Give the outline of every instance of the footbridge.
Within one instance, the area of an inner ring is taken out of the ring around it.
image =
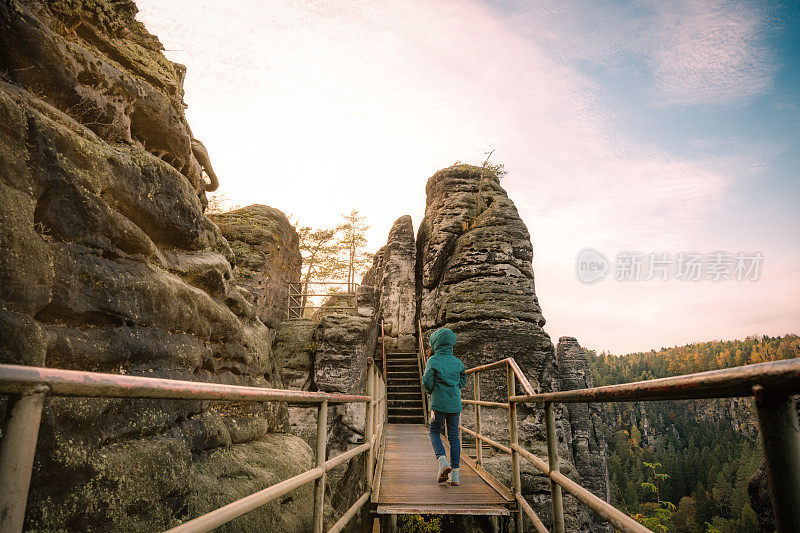
[[[491,529],[521,533],[526,521],[538,532],[564,532],[563,490],[623,532],[644,532],[648,529],[560,472],[553,405],[563,403],[657,401],[723,397],[754,397],[768,473],[777,530],[781,533],[800,531],[800,429],[792,395],[800,393],[800,358],[620,385],[537,394],[513,359],[508,358],[467,370],[473,380],[474,397],[462,401],[474,407],[475,421],[462,420],[461,431],[481,445],[465,449],[460,487],[436,483],[437,463],[433,460],[427,433],[427,399],[419,383],[425,364],[425,350],[420,346],[413,359],[407,354],[382,353],[379,365],[371,359],[367,362],[365,395],[351,395],[249,387],[13,365],[0,365],[0,394],[10,396],[0,444],[0,532],[22,532],[43,403],[48,396],[100,398],[143,398],[245,402],[284,402],[317,410],[316,462],[313,468],[170,529],[171,533],[210,531],[309,483],[314,486],[313,533],[355,531],[357,515],[363,531],[396,530],[398,514],[459,514],[480,517]],[[328,406],[342,403],[362,403],[365,407],[364,440],[336,457],[327,456]],[[326,520],[325,494],[327,473],[361,455],[366,458],[360,492],[346,511]],[[548,457],[538,457],[519,443],[517,433],[517,406],[530,403],[544,409]],[[546,520],[541,519],[521,493],[520,462],[527,461],[549,479],[551,498]],[[505,486],[482,467],[485,446],[510,456],[511,486]],[[482,411],[496,408],[508,414],[508,442],[498,442],[482,432]],[[505,372],[508,392],[505,401],[484,401],[480,395],[480,377],[488,372]]]

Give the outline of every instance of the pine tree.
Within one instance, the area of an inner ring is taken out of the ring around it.
[[[340,236],[337,244],[345,257],[348,293],[354,292],[357,274],[361,273],[371,264],[372,258],[371,254],[366,253],[364,249],[367,243],[366,231],[370,228],[365,222],[365,218],[354,207],[350,213],[342,215],[343,221],[336,229]]]
[[[309,295],[313,292],[311,286],[314,281],[331,279],[339,276],[343,269],[343,265],[340,259],[341,247],[336,239],[337,229],[313,229],[309,227],[299,227],[297,229],[300,239],[300,248],[303,266],[301,309],[303,315],[308,304]]]

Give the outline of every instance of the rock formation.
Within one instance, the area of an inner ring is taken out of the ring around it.
[[[468,368],[512,356],[537,391],[558,390],[559,377],[553,345],[543,327],[545,323],[535,292],[532,264],[533,251],[529,232],[495,174],[485,169],[466,165],[456,165],[435,173],[428,181],[425,217],[419,228],[417,242],[417,264],[418,312],[426,340],[436,328],[448,327],[457,334],[456,352]],[[538,406],[526,405],[518,408],[520,443],[540,456],[546,456],[543,410]],[[522,491],[547,526],[550,519],[549,481],[523,460]],[[576,479],[580,477],[571,461],[573,446],[569,433],[581,435],[588,430],[569,424],[569,415],[562,407],[557,412],[562,472]],[[505,371],[497,370],[481,376],[481,395],[483,400],[504,401],[507,396]],[[567,495],[565,505],[569,531],[592,531],[590,511]],[[508,440],[507,413],[485,408],[482,413],[483,430],[501,442]],[[485,467],[505,482],[510,482],[509,460],[505,455],[485,458]],[[474,424],[473,410],[466,407],[461,419],[468,427]],[[463,397],[472,397],[472,386],[469,380]]]
[[[428,181],[426,215],[415,242],[410,217],[400,217],[362,284],[356,313],[322,313],[314,320],[283,321],[287,282],[300,279],[297,235],[282,213],[262,205],[208,218],[205,193],[219,185],[207,151],[193,136],[185,117],[182,85],[185,69],[163,57],[161,44],[136,21],[134,2],[0,0],[0,198],[6,207],[0,214],[0,362],[234,384],[358,393],[364,390],[367,358],[378,353],[378,323],[386,324],[388,350],[414,350],[417,318],[421,320],[426,338],[434,328],[448,326],[459,335],[456,349],[468,367],[512,355],[539,391],[580,382],[580,360],[567,358],[561,375],[534,290],[530,235],[495,175],[480,168],[459,165],[438,172]],[[160,531],[305,470],[311,465],[315,411],[271,403],[254,405],[185,401],[49,398],[45,405],[27,515],[28,530]],[[311,486],[306,486],[227,525],[226,530],[306,531],[311,528]],[[562,409],[558,411],[563,471],[570,476],[592,478],[599,464],[585,457],[597,428],[583,426],[583,414]],[[330,407],[328,455],[336,456],[362,440],[364,405],[349,404]],[[336,510],[346,509],[363,488],[362,461],[353,461],[329,474],[331,502]],[[541,409],[527,405],[519,409],[521,442],[539,455],[546,455]],[[527,465],[523,473],[523,491],[543,518],[550,517],[548,481]],[[570,531],[587,531],[591,525],[588,510],[566,497]],[[483,399],[505,398],[505,376],[497,373],[483,380]],[[500,440],[507,440],[505,414],[487,410],[486,430]],[[508,483],[507,457],[488,456],[485,464]]]
[[[380,265],[380,276],[376,287],[379,306],[378,320],[383,322],[385,330],[387,352],[414,352],[416,348],[416,332],[415,261],[416,249],[411,217],[406,215],[397,220],[391,228],[386,246],[381,249],[382,257],[374,262]]]
[[[609,477],[606,462],[607,448],[599,404],[570,403],[564,405],[566,415],[563,420],[563,426],[568,453],[567,459],[573,463],[580,477],[581,485],[602,499],[609,501]],[[557,348],[558,384],[559,390],[572,390],[594,387],[587,357],[583,349],[574,337],[560,337]],[[609,524],[597,515],[593,515],[593,524],[592,531],[611,531]]]
[[[279,210],[263,205],[252,205],[229,212],[210,215],[211,220],[215,222],[230,245],[235,257],[235,278],[240,291],[244,289],[249,300],[255,307],[258,316],[264,324],[271,328],[276,328],[286,318],[289,283],[300,282],[301,255],[299,249],[299,237],[297,232],[284,214]]]
[[[5,207],[0,214],[0,362],[268,387],[284,386],[271,347],[272,335],[233,278],[231,248],[215,224],[204,215],[205,191],[215,186],[203,180],[203,168],[213,175],[207,156],[198,152],[183,112],[183,67],[169,62],[160,51],[162,45],[135,20],[133,2],[49,2],[1,0],[0,15],[0,197]],[[28,507],[26,529],[139,531],[162,530],[305,470],[313,460],[309,446],[298,437],[277,433],[288,429],[287,407],[279,404],[248,405],[189,401],[122,400],[49,398],[45,405]],[[311,488],[307,487],[230,523],[228,530],[307,530],[311,519]],[[271,259],[273,265],[296,263],[282,250]],[[274,233],[275,243],[284,238],[282,231],[265,226],[252,232]]]
[[[457,350],[467,367],[508,356],[514,357],[527,374],[534,387],[554,390],[556,374],[554,349],[549,337],[542,328],[545,322],[535,294],[532,264],[533,252],[529,234],[515,207],[493,174],[478,167],[457,165],[437,172],[429,180],[426,187],[427,198],[425,217],[419,228],[417,243],[417,269],[419,289],[419,314],[425,335],[438,327],[450,327],[458,336]],[[501,396],[505,394],[505,379],[487,382],[482,395]]]
[[[329,312],[316,319],[293,319],[283,322],[275,333],[274,352],[277,359],[284,362],[283,371],[284,382],[291,388],[357,394],[364,394],[366,383],[367,359],[374,354],[377,337],[377,328],[373,317],[334,312]],[[363,442],[365,405],[359,402],[329,406],[327,444],[328,459],[334,457]],[[363,493],[363,454],[345,465],[328,473],[328,491],[334,511],[343,512]],[[304,439],[310,446],[314,446],[316,438],[316,410],[297,407],[289,407],[290,432]]]

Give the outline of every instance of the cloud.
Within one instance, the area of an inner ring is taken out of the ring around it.
[[[186,97],[192,130],[208,146],[224,193],[238,204],[265,203],[298,216],[305,225],[329,225],[352,206],[361,210],[373,227],[368,235],[372,250],[383,244],[394,219],[409,212],[418,226],[423,214],[425,181],[434,171],[458,161],[479,162],[489,148],[497,149],[492,158],[512,170],[503,183],[533,234],[538,291],[551,329],[559,334],[581,333],[594,346],[612,347],[667,342],[662,322],[702,335],[690,308],[699,296],[689,284],[661,292],[648,283],[636,288],[653,296],[610,287],[590,294],[574,278],[575,253],[587,245],[612,253],[622,249],[658,252],[711,246],[698,228],[727,202],[735,176],[729,159],[682,158],[619,134],[597,102],[597,86],[552,46],[532,37],[486,6],[474,1],[434,2],[297,2],[138,0],[143,22],[164,41],[170,58],[187,64]],[[632,309],[642,318],[666,310],[658,320],[628,331],[606,328],[590,314],[573,311],[599,295],[606,319],[629,325]],[[550,40],[581,41],[583,33],[552,26]],[[616,19],[610,6],[599,19],[615,22],[615,34],[638,18]],[[607,52],[599,48],[584,52],[598,58]],[[740,295],[744,300],[757,289],[748,286]],[[547,16],[560,17],[560,6]]]
[[[778,64],[765,41],[764,34],[771,21],[771,11],[755,2],[736,2],[721,0],[670,0],[647,2],[630,2],[566,0],[555,6],[540,4],[530,8],[520,3],[505,15],[517,31],[540,43],[568,63],[586,61],[612,69],[624,69],[629,75],[629,81],[647,90],[653,103],[659,105],[738,104],[768,91],[772,86]]]
[[[686,105],[739,103],[771,89],[776,67],[769,49],[762,40],[761,32],[766,22],[766,13],[762,10],[745,4],[717,1],[691,0],[680,2],[667,2],[658,5],[656,19],[653,51],[649,61],[654,71],[656,93],[661,103]]]

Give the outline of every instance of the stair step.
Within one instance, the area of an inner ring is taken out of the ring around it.
[[[396,395],[402,395],[417,394],[417,395],[421,394],[421,388],[418,384],[412,388],[408,387],[401,389],[391,389],[391,388],[387,391],[389,396]]]
[[[417,366],[417,358],[397,358],[387,357],[387,366],[394,364],[405,364]]]
[[[388,352],[386,353],[387,357],[392,356],[404,355],[407,356],[412,356],[416,357],[417,356],[417,352]]]
[[[389,382],[388,387],[389,391],[396,390],[400,391],[401,390],[413,390],[420,391],[420,385],[418,379],[416,382],[399,382],[395,383]]]
[[[397,415],[393,416],[389,415],[389,423],[410,424],[425,424],[424,418],[422,415],[416,416],[405,416]]]
[[[393,379],[414,378],[419,379],[419,373],[416,371],[410,371],[399,370],[395,371],[387,371],[388,376],[389,380]]]
[[[402,400],[406,398],[422,398],[422,394],[418,388],[415,390],[389,391],[387,397],[391,400]]]
[[[392,409],[391,407],[388,411],[388,415],[419,415],[423,413],[423,410],[421,406],[415,406],[417,407],[398,408]]]
[[[389,399],[388,404],[389,409],[396,407],[415,407],[422,408],[422,401],[420,397],[415,398],[417,399],[407,399],[395,400]]]

